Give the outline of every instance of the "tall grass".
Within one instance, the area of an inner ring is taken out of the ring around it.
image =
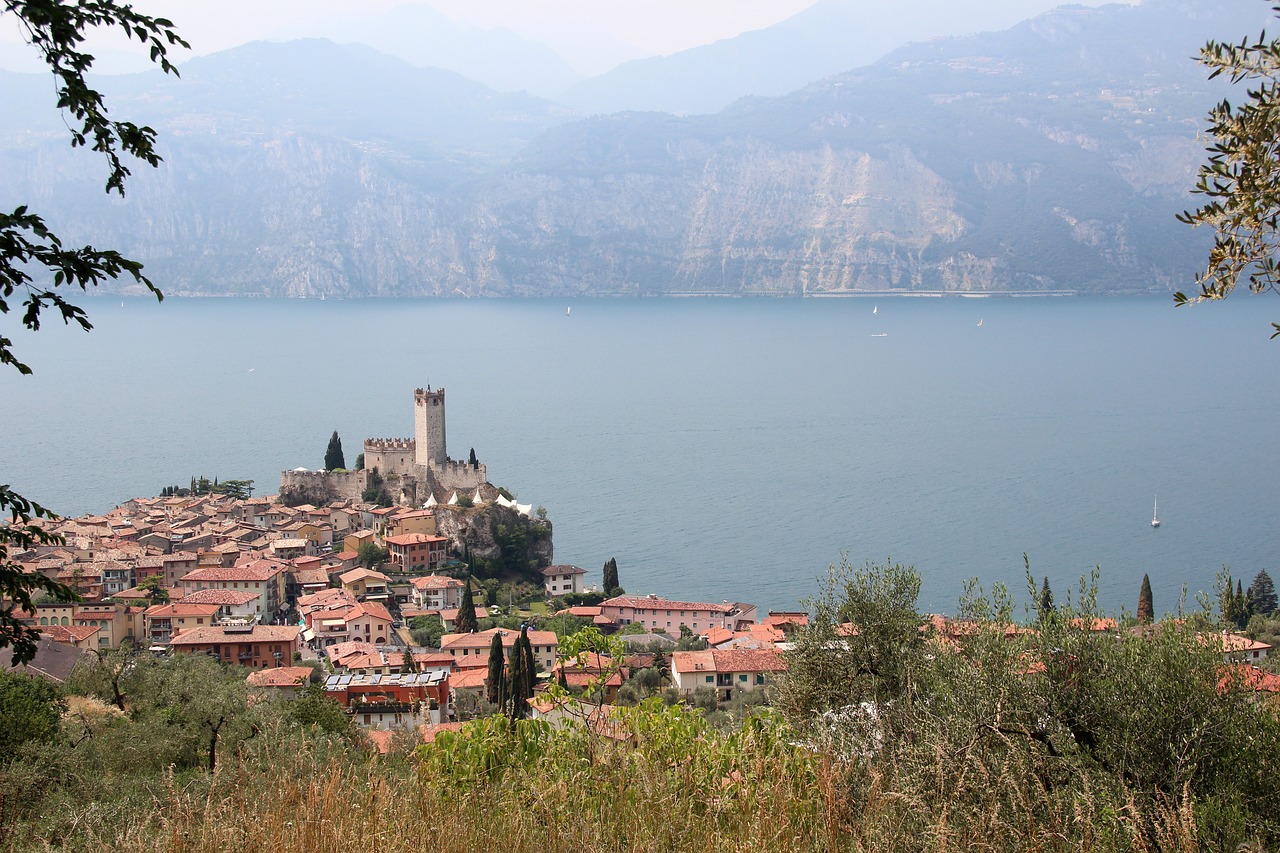
[[[346,853],[353,850],[536,853],[585,853],[589,851],[854,851],[1033,850],[1037,851],[1194,850],[1199,843],[1190,802],[1141,804],[1116,787],[1045,784],[1017,750],[972,750],[965,754],[919,750],[890,757],[844,759],[793,743],[787,729],[772,717],[754,717],[736,732],[718,732],[696,712],[650,705],[621,712],[616,739],[573,728],[557,731],[545,724],[483,720],[414,753],[382,757],[327,739],[301,739],[282,730],[262,733],[213,773],[165,774],[144,784],[150,796],[82,804],[79,812],[8,826],[5,846],[11,849],[290,853]]]

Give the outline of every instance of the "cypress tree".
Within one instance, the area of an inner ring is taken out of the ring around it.
[[[402,672],[411,673],[416,673],[420,671],[416,660],[413,655],[413,650],[412,645],[407,645],[404,651],[404,663],[402,667]]]
[[[468,574],[464,579],[464,588],[457,615],[454,625],[454,630],[458,633],[471,633],[476,631],[478,626],[471,586],[470,578]]]
[[[1154,612],[1152,591],[1148,575],[1144,574],[1141,584],[1139,597],[1137,607],[1137,618],[1139,623],[1144,624],[1149,624],[1153,622],[1154,618]]]
[[[528,673],[528,694],[531,698],[533,694],[533,687],[538,669],[537,662],[533,651],[532,646],[527,634],[527,627],[522,627],[520,638],[518,639],[517,644],[525,658],[525,668]]]
[[[619,582],[617,564],[615,558],[611,558],[604,564],[602,585],[605,594],[610,596],[614,595],[613,590],[618,589],[620,585]]]
[[[528,658],[523,652],[521,639],[527,643],[527,637],[522,629],[521,638],[518,638],[511,651],[508,667],[509,677],[507,683],[509,707],[509,715],[512,720],[525,719],[528,715],[528,700],[532,695],[533,674],[528,667]]]
[[[1280,608],[1274,584],[1268,573],[1260,569],[1247,591],[1247,599],[1252,613],[1267,616],[1274,614]]]
[[[1039,618],[1041,622],[1047,621],[1052,615],[1054,611],[1054,601],[1048,578],[1044,576],[1042,586],[1037,601],[1037,609]]]
[[[324,458],[325,471],[330,471],[341,468],[345,468],[345,461],[340,438],[336,430],[332,434],[327,447]]]
[[[1245,628],[1252,614],[1249,601],[1246,597],[1244,593],[1241,581],[1237,580],[1235,597],[1236,623],[1237,627],[1241,629]]]
[[[488,672],[486,684],[486,698],[489,703],[496,705],[502,705],[505,691],[505,661],[502,640],[500,632],[495,632],[490,649],[488,661]]]

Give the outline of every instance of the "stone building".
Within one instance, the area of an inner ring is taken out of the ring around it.
[[[374,469],[391,499],[402,506],[420,507],[437,490],[445,493],[473,491],[487,482],[486,466],[476,461],[457,461],[448,456],[446,436],[445,390],[427,387],[414,390],[414,438],[367,438],[363,444],[364,469],[354,472],[329,472],[300,469],[281,473],[281,495],[296,494],[316,503],[332,499],[359,499],[372,482]]]

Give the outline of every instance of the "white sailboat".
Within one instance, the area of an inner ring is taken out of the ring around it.
[[[877,306],[873,306],[873,315],[877,314],[878,312],[878,304]]]
[[[983,326],[983,320],[981,317],[977,324],[978,328]]]
[[[566,307],[566,317],[570,317],[571,315],[571,306]]]
[[[1154,528],[1158,528],[1161,523],[1158,518],[1158,497],[1154,500],[1153,507],[1153,516],[1151,522],[1151,526]]]

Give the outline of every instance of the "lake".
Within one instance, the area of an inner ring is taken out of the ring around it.
[[[0,481],[66,515],[96,512],[197,476],[256,480],[255,494],[276,493],[281,469],[321,466],[329,435],[338,429],[351,465],[365,437],[412,436],[412,390],[428,384],[447,389],[449,453],[464,460],[473,446],[494,481],[548,512],[555,525],[556,560],[586,567],[590,584],[613,556],[628,592],[789,608],[816,591],[815,578],[840,557],[908,562],[921,571],[923,609],[953,612],[965,577],[1009,584],[1024,600],[1023,552],[1037,577],[1048,576],[1058,598],[1095,565],[1102,566],[1101,597],[1108,609],[1135,608],[1141,576],[1150,573],[1157,612],[1174,609],[1181,591],[1207,589],[1224,563],[1247,583],[1261,567],[1275,575],[1272,514],[1280,504],[1273,427],[1280,402],[1280,343],[1268,340],[1280,301],[1241,293],[1224,303],[1175,309],[1170,298],[997,298],[530,300],[86,300],[96,330],[89,335],[51,322],[32,335],[4,316],[0,328],[36,375],[0,374]],[[1162,527],[1148,524],[1158,495]]]

